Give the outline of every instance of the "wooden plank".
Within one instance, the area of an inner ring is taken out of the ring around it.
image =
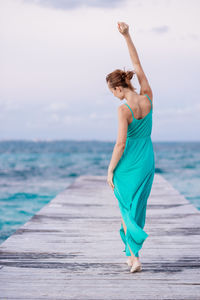
[[[60,193],[25,224],[0,245],[0,299],[93,299],[185,299],[189,300],[200,299],[200,241],[199,237],[200,221],[200,212],[166,180],[160,174],[155,174],[152,190],[148,200],[145,229],[149,236],[145,241],[140,251],[140,255],[143,268],[142,272],[130,273],[125,261],[124,247],[119,234],[121,223],[121,217],[117,201],[112,190],[107,184],[105,176],[81,176],[75,180],[73,184]]]

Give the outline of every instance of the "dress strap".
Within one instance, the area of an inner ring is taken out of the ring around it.
[[[152,102],[150,98],[147,94],[143,94],[146,95],[149,100],[150,100],[151,104],[151,110],[152,108]]]
[[[126,102],[125,105],[127,105],[129,108],[132,114],[134,120],[134,115],[132,110],[128,104]]]

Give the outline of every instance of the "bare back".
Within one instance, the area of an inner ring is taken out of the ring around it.
[[[132,111],[135,119],[139,120],[145,118],[150,112],[152,107],[152,99],[149,100],[148,95],[146,94],[142,95],[137,95],[137,99],[136,96],[133,102],[129,101],[129,104],[128,104]],[[133,120],[133,117],[131,112],[127,107],[127,117],[129,125]]]

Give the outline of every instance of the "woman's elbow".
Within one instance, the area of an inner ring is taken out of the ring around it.
[[[117,142],[116,145],[116,147],[124,150],[126,145],[126,143],[122,142]]]

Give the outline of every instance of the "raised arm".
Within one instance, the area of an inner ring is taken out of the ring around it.
[[[129,27],[126,23],[122,22],[118,22],[118,27],[119,31],[124,37],[127,43],[128,48],[132,63],[133,63],[134,70],[136,73],[140,86],[140,95],[147,93],[152,101],[153,95],[153,94],[147,78],[144,72],[138,56],[137,52],[130,35],[129,31]]]

